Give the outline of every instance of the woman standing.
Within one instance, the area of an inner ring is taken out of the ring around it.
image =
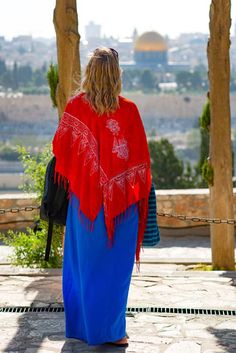
[[[121,77],[118,54],[113,48],[99,48],[94,51],[87,66],[81,92],[68,102],[53,141],[53,151],[56,158],[56,172],[58,177],[69,181],[70,201],[68,210],[64,248],[63,271],[63,295],[65,311],[66,337],[76,338],[93,345],[107,343],[124,347],[128,346],[125,315],[132,270],[136,252],[136,261],[139,262],[139,255],[146,223],[149,191],[151,186],[150,167],[150,160],[145,132],[137,107],[133,102],[121,96]]]

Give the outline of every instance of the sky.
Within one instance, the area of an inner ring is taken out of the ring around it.
[[[145,31],[155,30],[163,35],[167,35],[172,38],[176,37],[181,33],[189,33],[197,32],[208,33],[209,13],[210,0],[118,0],[77,0],[78,13],[79,19],[79,31],[83,39],[85,34],[84,27],[89,21],[93,21],[98,24],[102,24],[102,34],[108,36],[119,38],[131,36],[134,28],[137,28],[139,34]],[[45,37],[50,38],[55,36],[52,20],[53,12],[56,0],[0,0],[0,36],[4,36],[8,39],[20,35],[31,35],[34,37]],[[236,0],[232,0],[232,32],[236,21]]]

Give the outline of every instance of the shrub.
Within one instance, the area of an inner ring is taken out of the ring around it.
[[[54,233],[52,242],[50,258],[49,263],[44,260],[46,242],[47,232],[47,224],[42,224],[46,222],[40,222],[43,229],[35,231],[30,228],[26,228],[26,232],[15,232],[11,230],[5,236],[1,233],[1,237],[5,244],[10,245],[14,250],[13,255],[9,256],[13,265],[17,265],[30,267],[51,268],[56,268],[61,267],[62,263],[62,256],[61,239],[60,232],[54,230]]]
[[[27,228],[25,232],[17,232],[10,230],[6,234],[0,233],[0,239],[6,244],[13,247],[13,255],[11,256],[11,260],[14,265],[18,265],[32,267],[50,268],[55,267],[61,267],[62,263],[62,240],[63,228],[62,226],[54,225],[53,232],[53,237],[49,262],[44,261],[44,257],[47,235],[48,223],[40,220],[38,215],[35,219],[37,226],[35,230]],[[19,158],[23,164],[27,178],[21,187],[25,192],[32,192],[36,193],[37,200],[40,202],[43,194],[45,173],[47,164],[52,156],[51,153],[51,145],[47,145],[42,152],[35,156],[31,156],[24,147],[18,147],[18,151],[20,155]]]
[[[19,154],[13,146],[1,146],[0,149],[0,159],[2,160],[11,161],[15,161],[19,158]]]

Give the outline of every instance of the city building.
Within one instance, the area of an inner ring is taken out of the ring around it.
[[[101,38],[101,25],[97,24],[96,24],[92,21],[90,21],[85,27],[85,38],[88,42],[92,39],[93,39]]]
[[[164,38],[157,32],[152,31],[150,32],[146,32],[139,36],[134,43],[134,60],[136,65],[140,67],[149,68],[159,69],[161,70],[165,69],[168,64],[168,55],[167,57],[168,49],[167,44]]]
[[[132,56],[130,61],[125,61],[121,60],[120,64],[123,69],[150,69],[156,72],[161,74],[170,72],[171,73],[182,70],[189,70],[190,68],[189,62],[182,57],[182,60],[177,62],[172,60],[170,63],[169,58],[169,52],[173,48],[169,49],[168,40],[161,35],[157,32],[153,31],[149,31],[144,33],[139,36],[137,35],[137,31],[135,30],[133,35],[132,50]],[[119,42],[117,45],[117,49],[119,52]]]

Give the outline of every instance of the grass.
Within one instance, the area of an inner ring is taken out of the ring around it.
[[[200,263],[196,265],[194,265],[191,269],[191,270],[196,271],[227,271],[227,269],[218,267],[213,268],[213,267],[214,266],[210,265]],[[235,269],[236,271],[236,267],[235,265]]]

